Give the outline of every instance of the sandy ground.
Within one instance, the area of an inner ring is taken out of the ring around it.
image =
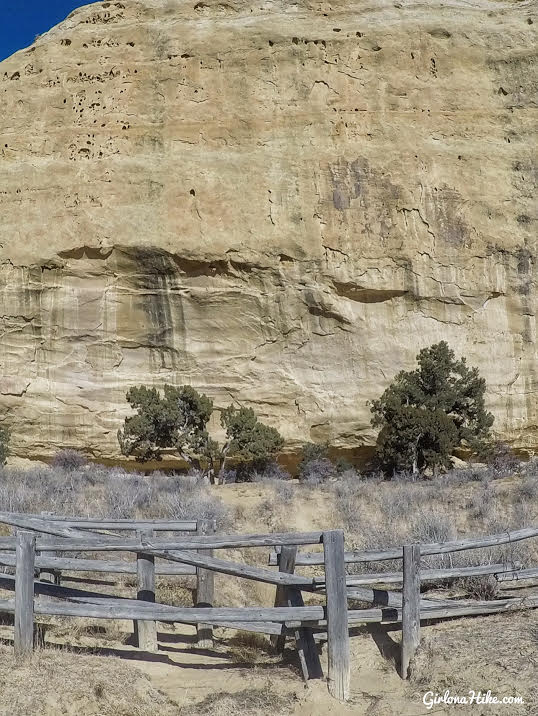
[[[226,653],[201,653],[182,642],[161,645],[167,661],[141,661],[136,665],[149,675],[152,683],[179,705],[195,703],[217,692],[239,692],[247,685],[258,690],[272,689],[291,697],[285,712],[297,716],[326,716],[331,713],[373,716],[388,716],[395,714],[414,716],[430,713],[451,713],[455,707],[436,707],[430,711],[422,702],[423,695],[430,690],[442,694],[448,688],[452,693],[466,695],[471,688],[501,695],[523,695],[527,702],[522,708],[514,706],[486,707],[469,706],[468,713],[531,714],[538,714],[538,695],[531,685],[538,686],[538,611],[511,617],[488,617],[472,620],[462,619],[423,628],[423,639],[427,648],[418,665],[418,682],[405,683],[398,675],[395,666],[398,654],[399,632],[382,629],[364,630],[351,638],[351,691],[349,704],[339,704],[329,697],[325,682],[312,682],[305,687],[293,666],[281,667],[275,664],[247,666],[241,663],[231,663]],[[535,629],[534,642],[522,638]],[[324,649],[321,656],[326,674],[326,654]],[[430,673],[428,666],[435,668],[435,673]]]
[[[298,671],[291,640],[284,658],[240,646],[233,647],[233,632],[217,630],[214,649],[199,650],[194,640],[194,629],[187,626],[169,627],[159,632],[159,652],[155,654],[143,652],[125,642],[132,630],[129,622],[118,623],[115,638],[104,639],[90,629],[69,638],[69,657],[76,661],[79,656],[95,654],[118,657],[108,661],[108,673],[115,668],[111,664],[126,663],[147,675],[152,686],[170,701],[171,714],[208,714],[212,716],[226,716],[236,711],[233,705],[247,689],[260,695],[261,703],[252,710],[241,708],[241,714],[289,714],[295,716],[325,716],[332,713],[361,716],[417,716],[429,713],[442,713],[505,714],[529,716],[538,714],[538,610],[531,610],[510,615],[460,619],[422,627],[423,648],[417,659],[414,676],[410,682],[403,682],[397,674],[399,632],[395,629],[379,627],[356,629],[351,638],[351,698],[347,704],[339,704],[329,697],[324,681],[303,683]],[[427,691],[443,694],[447,688],[452,694],[467,695],[469,689],[490,691],[499,696],[523,696],[526,703],[521,706],[436,706],[429,711],[421,701]],[[66,640],[65,634],[55,635],[53,629],[48,636],[48,646],[62,647]],[[0,628],[0,638],[9,643],[13,634],[10,626]],[[276,710],[269,694],[279,694],[284,700]],[[322,649],[322,662],[326,673],[326,650]],[[230,694],[232,698],[219,704],[225,694]],[[55,711],[35,711],[51,716]],[[81,716],[95,712],[79,711]],[[59,709],[57,713],[72,713]]]
[[[302,683],[291,639],[283,658],[270,652],[267,642],[230,631],[217,630],[213,649],[201,650],[196,646],[194,627],[159,625],[159,651],[155,655],[142,652],[129,643],[133,623],[51,620],[41,661],[49,666],[30,674],[32,686],[26,689],[27,675],[10,667],[13,627],[8,624],[0,626],[0,691],[6,698],[0,699],[0,716],[158,716],[324,716],[331,714],[362,716],[417,716],[430,713],[499,714],[510,716],[538,716],[538,609],[510,614],[452,620],[422,627],[422,645],[408,683],[398,677],[399,635],[398,628],[375,626],[353,630],[351,638],[351,693],[349,702],[341,705],[329,697],[325,681]],[[338,527],[338,520],[327,495],[307,491],[301,498],[300,508],[284,499],[280,510],[265,510],[264,503],[272,494],[265,485],[238,485],[216,488],[222,499],[237,509],[237,532]],[[216,581],[217,603],[222,606],[237,604],[272,604],[275,588],[219,576]],[[468,696],[471,689],[496,696],[523,696],[524,705],[435,705],[429,710],[421,700],[426,692],[443,695],[448,688],[450,695]],[[114,586],[106,576],[103,585],[93,584],[92,589],[132,596],[134,585],[123,581]],[[95,696],[102,684],[107,692],[116,688],[118,697],[108,702]],[[130,683],[136,694],[134,701],[121,701],[122,685]],[[267,564],[267,550],[251,551],[253,563]],[[20,699],[17,695],[26,690],[44,695],[36,701]],[[71,678],[87,688],[74,702]],[[175,591],[175,598],[186,604],[192,599],[187,589]],[[523,584],[511,584],[505,594],[525,592]],[[327,674],[325,647],[320,657]],[[242,552],[229,552],[226,556],[247,556]],[[93,681],[88,680],[88,673],[96,673]]]

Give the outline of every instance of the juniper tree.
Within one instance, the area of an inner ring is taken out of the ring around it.
[[[226,439],[220,454],[221,458],[219,477],[223,476],[228,456],[232,458],[243,467],[259,465],[272,457],[282,448],[284,441],[282,437],[275,428],[266,425],[259,421],[253,410],[249,408],[230,406],[221,411],[221,425],[226,431]]]
[[[418,367],[415,371],[401,371],[378,400],[371,403],[372,425],[380,428],[377,443],[377,454],[384,470],[390,474],[396,471],[410,470],[414,473],[430,468],[449,467],[451,455],[457,446],[465,445],[475,452],[481,449],[488,440],[490,428],[494,420],[492,414],[486,411],[484,399],[486,384],[476,368],[469,368],[464,357],[458,360],[446,342],[442,341],[420,351],[417,357]]]
[[[192,466],[200,469],[202,462],[206,471],[211,468],[217,447],[207,432],[207,424],[213,410],[213,402],[206,396],[199,393],[190,386],[175,387],[170,385],[164,385],[162,397],[157,388],[142,386],[130,388],[126,395],[127,401],[138,413],[126,418],[123,430],[118,430],[118,439],[122,454],[135,457],[137,461],[161,460],[163,451],[174,447],[182,459]]]
[[[230,407],[221,410],[221,423],[226,432],[226,438],[222,448],[208,433],[208,423],[214,408],[212,400],[189,386],[175,387],[165,384],[162,396],[156,388],[143,386],[129,388],[126,399],[137,414],[125,418],[123,430],[118,430],[118,439],[122,454],[133,457],[140,462],[162,459],[162,453],[169,448],[174,448],[182,459],[211,478],[215,476],[215,461],[220,461],[220,476],[224,473],[227,459],[231,458],[243,465],[251,464],[268,459],[281,449],[284,441],[277,430],[260,422],[252,409]]]

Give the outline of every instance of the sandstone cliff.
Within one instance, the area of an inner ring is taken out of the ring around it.
[[[76,447],[102,459],[117,457],[116,431],[126,413],[124,390],[134,383],[191,383],[211,395],[219,406],[235,401],[253,408],[286,436],[291,451],[303,441],[327,439],[340,448],[365,449],[374,439],[365,402],[379,394],[398,369],[411,366],[418,348],[443,338],[484,372],[497,433],[521,448],[538,446],[536,346],[536,2],[488,0],[334,0],[330,4],[311,0],[124,0],[85,5],[27,49],[0,63],[0,330],[0,413],[13,427],[13,450],[19,456],[46,457],[62,446]]]

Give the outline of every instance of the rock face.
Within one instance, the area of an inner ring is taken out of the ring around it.
[[[533,1],[333,0],[330,4],[311,0],[126,0],[85,5],[27,49],[0,63],[0,329],[0,416],[12,425],[15,455],[45,458],[61,447],[74,447],[100,458],[118,458],[116,432],[127,410],[124,393],[132,383],[190,383],[212,396],[219,407],[234,401],[250,407],[285,435],[290,452],[307,439],[361,452],[374,443],[366,401],[378,396],[398,370],[411,367],[418,349],[443,339],[484,373],[497,434],[522,449],[538,446],[536,342],[536,56],[538,19]]]

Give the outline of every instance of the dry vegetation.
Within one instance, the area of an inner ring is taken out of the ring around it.
[[[489,690],[499,697],[521,695],[525,701],[524,705],[470,707],[469,712],[477,714],[508,714],[518,716],[537,713],[538,703],[538,616],[535,609],[512,616],[498,615],[472,620],[461,619],[439,625],[425,633],[411,669],[411,689],[418,695],[430,690],[442,694],[448,688],[451,693],[466,695],[471,689],[485,693]]]
[[[55,649],[36,650],[30,662],[22,666],[17,666],[14,661],[12,647],[0,647],[0,716],[60,716],[156,716],[178,716],[178,709],[167,697],[153,688],[148,678],[135,668],[119,659],[83,655]]]
[[[294,523],[305,509],[310,513],[311,527],[341,527],[345,528],[347,548],[360,549],[387,547],[415,541],[425,543],[452,540],[462,536],[497,533],[534,524],[538,521],[538,461],[531,461],[506,471],[482,466],[455,470],[435,478],[412,482],[406,475],[387,482],[378,476],[364,477],[349,469],[320,484],[266,482],[266,491],[257,508],[260,521],[278,529]],[[475,550],[426,558],[425,563],[430,567],[453,566],[518,560],[525,566],[538,563],[537,546],[528,541],[494,549]],[[368,571],[395,569],[395,563],[376,563],[366,566]]]
[[[282,470],[256,476],[255,484],[206,485],[197,475],[169,476],[158,472],[148,476],[100,466],[74,463],[26,470],[0,470],[0,510],[22,511],[124,518],[216,518],[220,531],[251,532],[345,528],[347,547],[359,549],[397,545],[409,541],[432,542],[514,529],[538,523],[538,461],[501,467],[461,468],[428,480],[414,481],[405,475],[388,482],[377,476],[365,476],[348,467],[339,471],[325,463],[314,465],[304,481],[288,480]],[[291,685],[299,683],[295,655],[288,651],[284,660],[272,653],[267,637],[217,631],[216,653],[226,654],[227,664],[249,670],[229,693],[206,675],[207,687],[187,703],[179,698],[176,704],[159,694],[137,670],[123,660],[48,650],[37,652],[31,667],[13,669],[10,645],[3,649],[0,661],[0,690],[12,716],[32,713],[50,716],[55,713],[112,716],[160,715],[207,716],[325,713],[323,704],[298,706]],[[446,622],[425,628],[422,648],[414,664],[412,685],[405,686],[396,678],[394,665],[379,653],[368,630],[351,643],[357,644],[356,674],[359,679],[365,663],[364,649],[375,649],[366,657],[380,663],[376,684],[389,677],[392,691],[416,705],[419,691],[444,689],[495,688],[501,693],[524,692],[528,704],[536,701],[531,686],[535,681],[538,646],[537,610],[516,614]],[[130,625],[84,620],[47,618],[49,643],[63,643],[83,650],[118,648],[128,640]],[[464,565],[518,560],[524,566],[538,566],[536,539],[499,548],[426,558],[428,566]],[[275,590],[267,585],[216,575],[216,602],[220,606],[271,604]],[[524,591],[525,583],[498,583],[490,576],[430,587],[446,594],[486,599]],[[192,605],[194,579],[158,577],[157,598],[166,604]],[[136,587],[133,576],[112,577],[114,583],[90,588],[132,597]],[[267,549],[226,550],[227,558],[267,565]],[[263,681],[267,671],[282,684],[282,673],[288,673],[291,682],[280,693]],[[369,713],[395,713],[390,697],[385,695]],[[398,568],[394,562],[368,564],[360,569],[385,571]],[[360,694],[350,706],[350,713],[363,713],[357,705],[365,702]],[[532,714],[531,710],[511,708],[510,714]],[[423,713],[403,708],[400,713]]]
[[[180,716],[283,716],[292,712],[292,697],[278,694],[269,680],[264,688],[248,688],[233,694],[222,692],[212,694],[193,706],[183,708]]]
[[[210,491],[197,474],[169,476],[156,471],[149,478],[139,473],[127,472],[119,468],[110,468],[100,465],[82,465],[74,468],[55,465],[38,467],[30,470],[0,469],[0,510],[33,513],[47,510],[57,514],[95,517],[126,518],[149,518],[186,519],[215,518],[223,529],[232,525],[232,514]]]

